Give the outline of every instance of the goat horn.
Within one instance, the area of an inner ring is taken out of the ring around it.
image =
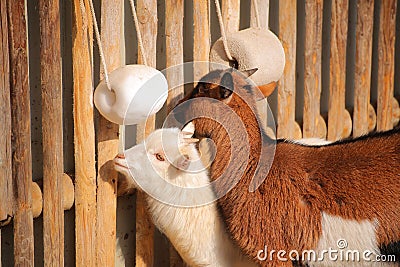
[[[200,141],[199,139],[195,138],[184,138],[183,140],[187,143],[196,143]]]
[[[184,131],[182,131],[183,136],[184,135],[188,135],[192,136],[194,134],[192,132]]]

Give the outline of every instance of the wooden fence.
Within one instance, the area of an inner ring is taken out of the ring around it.
[[[127,215],[125,210],[118,209],[122,202],[117,197],[117,173],[113,170],[111,161],[118,151],[119,127],[101,117],[92,104],[93,89],[105,73],[100,67],[97,47],[93,38],[93,21],[90,15],[89,0],[58,1],[46,0],[0,0],[0,113],[1,136],[0,141],[0,266],[85,266],[183,266],[182,260],[151,223],[146,211],[143,196],[139,194],[128,200],[136,213]],[[389,130],[399,123],[400,115],[399,102],[400,92],[400,38],[395,38],[400,32],[400,16],[396,16],[399,6],[396,0],[361,0],[357,1],[335,0],[257,0],[251,1],[221,0],[223,20],[228,33],[257,24],[255,20],[255,8],[259,9],[261,28],[269,28],[280,36],[286,55],[286,66],[277,90],[268,100],[275,115],[278,136],[287,138],[318,137],[334,140],[351,136],[359,136],[375,130]],[[161,69],[191,61],[207,61],[211,44],[220,36],[213,0],[136,0],[148,65]],[[95,6],[109,72],[125,63],[141,63],[141,55],[137,56],[136,40],[131,36],[134,31],[128,0],[95,0]],[[197,67],[189,75],[182,71],[166,72],[169,83],[182,84],[186,74],[198,79],[207,72],[207,68]],[[185,90],[183,86],[167,99],[167,110],[172,109]],[[138,132],[147,134],[155,128],[156,118],[146,125],[137,125]],[[125,220],[126,232],[121,235],[118,220]],[[116,240],[133,240],[131,246],[123,247]],[[36,115],[36,107],[40,106],[40,120]],[[137,135],[135,141],[140,142],[145,136]],[[156,121],[163,120],[161,112]]]

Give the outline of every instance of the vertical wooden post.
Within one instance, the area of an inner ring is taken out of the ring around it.
[[[42,112],[43,150],[43,231],[44,253],[44,266],[64,266],[64,214],[62,193],[63,191],[62,182],[64,170],[63,161],[63,132],[62,109],[62,73],[61,66],[60,21],[59,2],[50,0],[39,0],[40,26],[41,60]]]
[[[222,0],[222,4],[221,9],[223,19],[226,33],[234,32],[239,31],[240,19],[240,0]]]
[[[0,204],[0,222],[5,220],[13,215],[12,205],[13,205],[12,187],[11,156],[11,118],[10,95],[10,67],[9,62],[8,39],[7,9],[5,1],[0,1],[0,78],[0,125],[4,125],[1,134],[4,137],[0,139],[0,194],[4,200]],[[1,228],[0,230],[0,267],[1,267]]]
[[[30,109],[29,72],[28,59],[28,39],[26,15],[26,1],[22,0],[7,0],[9,20],[10,54],[11,94],[12,126],[13,147],[12,166],[13,180],[15,184],[14,189],[15,200],[14,217],[14,258],[15,266],[33,266],[34,262],[34,244],[33,227],[32,204],[31,192],[32,176],[32,167],[31,144]]]
[[[323,0],[305,0],[305,44],[304,51],[305,49],[304,68],[304,101],[303,124],[303,138],[318,137],[318,124],[321,123],[320,114],[320,108],[321,82],[322,78],[321,69],[322,34]]]
[[[6,1],[1,1],[0,4],[0,124],[2,128],[2,136],[0,139],[0,194],[3,200],[4,201],[0,201],[0,222],[6,220],[13,215],[13,204],[12,181],[11,144],[11,123],[10,88],[10,79],[9,52],[8,33],[7,10]]]
[[[356,43],[355,73],[354,92],[354,101],[353,124],[353,136],[356,137],[368,133],[369,119],[370,94],[372,57],[372,45],[374,2],[373,0],[359,0],[357,4]]]
[[[137,195],[136,206],[136,266],[141,267],[153,266],[154,260],[154,227],[147,213],[144,193],[138,191]],[[155,68],[156,66],[156,51],[157,29],[157,0],[137,0],[137,11],[142,37],[144,44],[146,61],[148,65]],[[145,123],[138,125],[137,130],[137,143],[141,142],[146,136],[154,130],[155,124],[155,114],[154,116],[149,117]],[[138,59],[138,63],[143,64],[142,55],[139,48]]]
[[[0,5],[0,125],[3,125],[3,135],[0,141],[0,194],[4,200],[0,202],[0,223],[7,220],[11,216],[13,215],[13,204],[12,181],[11,144],[11,113],[10,98],[9,55],[8,32],[7,11],[6,2],[1,0]],[[2,266],[1,263],[1,228],[0,231],[0,267]]]
[[[172,66],[179,65],[183,63],[183,26],[184,8],[184,4],[183,0],[166,0],[166,16],[165,14],[166,22],[166,64],[167,68]],[[184,89],[182,85],[177,88],[171,88],[168,95],[167,104],[169,110],[174,107],[179,100],[183,97]],[[184,80],[184,75],[183,68],[175,68],[171,71],[167,71],[167,80],[172,84],[183,84]]]
[[[112,123],[100,115],[97,130],[97,154],[98,158],[97,187],[97,223],[96,228],[97,240],[96,253],[96,266],[114,266],[115,262],[116,244],[116,234],[117,184],[117,174],[113,167],[112,160],[118,152],[119,144],[118,131],[119,133],[119,125]],[[110,72],[121,66],[121,40],[120,36],[123,22],[123,0],[101,0],[101,37],[103,49],[109,73]],[[100,77],[104,79],[104,68],[101,69]]]
[[[72,52],[74,89],[74,135],[75,157],[75,200],[76,266],[79,267],[96,266],[96,179],[95,156],[95,138],[93,114],[93,105],[92,98],[93,94],[92,75],[92,51],[93,37],[92,23],[88,1],[85,0],[85,6],[81,10],[80,0],[73,0],[73,45]]]
[[[395,54],[396,8],[397,0],[386,0],[381,2],[379,30],[379,35],[378,48],[379,52],[378,73],[378,92],[377,115],[377,130],[379,131],[388,130],[393,128],[392,117],[392,99],[394,95],[394,64]]]
[[[286,62],[283,76],[279,83],[278,92],[278,122],[277,135],[279,138],[284,137],[289,138],[294,137],[295,130],[295,103],[296,85],[295,81],[296,73],[296,36],[297,20],[296,22],[297,14],[297,0],[288,0],[286,1],[281,1],[279,5],[279,35],[282,42],[286,57]]]
[[[194,35],[193,44],[193,60],[204,62],[199,64],[194,64],[194,81],[198,81],[202,77],[209,72],[209,66],[205,62],[209,61],[209,55],[211,43],[210,24],[210,0],[193,0],[193,28]]]
[[[184,7],[184,0],[166,0],[165,26],[166,30],[166,68],[183,64],[183,29]],[[168,112],[175,107],[178,101],[183,97],[184,91],[184,72],[183,68],[177,67],[167,71],[167,79],[169,84],[176,84],[181,86],[170,88],[167,101],[167,108]],[[171,245],[170,250],[170,266],[173,267],[183,266],[183,261]]]
[[[156,0],[137,0],[137,13],[140,27],[145,50],[147,54],[145,55],[147,62],[148,66],[156,68],[156,52],[157,30],[157,4]],[[154,130],[155,124],[155,115],[149,117],[145,123],[138,125],[137,136],[137,141],[140,142],[150,133]],[[142,56],[139,48],[138,51],[138,64],[143,64]]]
[[[269,29],[269,0],[252,0],[251,3],[250,23],[250,27],[258,28],[257,27],[264,29]],[[258,12],[260,21],[260,25],[257,25],[256,12],[254,2],[257,1]]]
[[[329,88],[330,92],[329,97],[328,126],[328,140],[336,140],[342,138],[343,128],[343,121],[345,114],[345,89],[346,67],[346,54],[348,14],[348,0],[338,0],[332,2],[331,34],[330,63],[330,81]]]

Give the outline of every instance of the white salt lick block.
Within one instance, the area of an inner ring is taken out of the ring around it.
[[[129,125],[141,123],[147,119],[147,117],[154,114],[160,110],[166,101],[168,94],[168,85],[165,76],[159,71],[151,67],[143,65],[126,65],[115,70],[109,74],[109,80],[112,90],[108,89],[105,80],[101,81],[97,87],[94,94],[94,102],[101,115],[110,121],[122,125]]]
[[[257,86],[269,84],[279,80],[283,73],[285,62],[285,55],[283,47],[279,39],[273,32],[263,29],[250,28],[232,33],[227,36],[227,44],[232,57],[237,61],[239,71],[250,70],[250,69],[259,68],[250,78]],[[214,44],[210,52],[210,61],[218,64],[210,64],[210,69],[214,70],[222,67],[219,64],[225,65],[227,68],[231,65],[224,49],[222,38],[219,38]]]

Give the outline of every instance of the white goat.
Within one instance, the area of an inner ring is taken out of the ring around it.
[[[186,203],[191,202],[201,204],[207,199],[212,199],[214,195],[211,187],[207,187],[199,194],[188,194],[176,187],[169,188],[165,186],[165,182],[182,187],[191,188],[201,187],[209,184],[210,179],[207,171],[199,159],[199,154],[194,143],[184,142],[183,133],[177,128],[155,130],[144,142],[125,151],[125,156],[119,155],[114,159],[115,169],[121,173],[128,179],[132,179],[137,188],[147,192],[146,197],[150,214],[154,223],[169,239],[186,263],[191,266],[248,267],[257,265],[244,256],[239,249],[233,242],[227,232],[224,224],[218,213],[217,204],[213,202],[206,205],[194,207],[177,207],[163,202],[168,201],[175,201],[182,198]],[[193,171],[195,167],[198,171]]]

